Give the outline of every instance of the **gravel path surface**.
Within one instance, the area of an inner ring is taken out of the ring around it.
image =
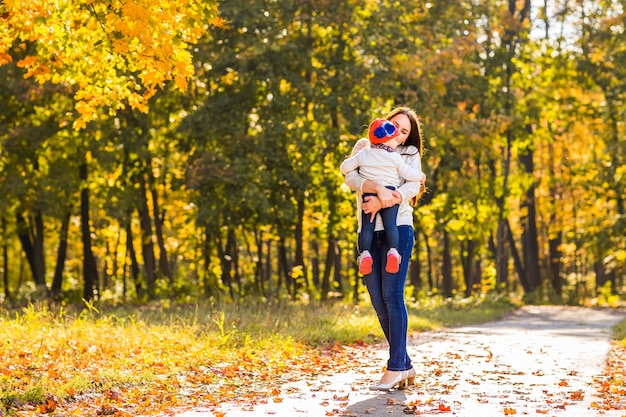
[[[199,417],[222,416],[230,417],[291,416],[365,416],[370,417],[420,415],[426,416],[449,415],[468,417],[484,417],[514,415],[585,417],[626,417],[626,410],[601,410],[594,404],[598,399],[597,381],[601,379],[610,345],[610,327],[626,317],[625,310],[596,309],[552,306],[527,306],[499,320],[485,324],[417,334],[410,341],[409,351],[417,371],[416,385],[407,389],[382,392],[369,391],[369,386],[377,382],[386,358],[386,345],[367,351],[369,366],[363,366],[360,360],[354,371],[322,378],[285,384],[279,397],[252,405],[224,404],[218,410],[188,411],[176,417]]]

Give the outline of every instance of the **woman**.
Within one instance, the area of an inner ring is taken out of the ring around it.
[[[397,222],[400,239],[398,249],[401,256],[401,263],[397,273],[386,272],[384,259],[389,249],[380,216],[377,216],[374,241],[371,247],[371,254],[377,267],[363,278],[381,326],[389,345],[389,357],[385,373],[377,385],[370,387],[374,390],[388,390],[396,386],[413,385],[416,373],[407,352],[408,315],[404,298],[404,289],[414,242],[413,223],[413,209],[409,203],[412,198],[418,195],[423,187],[423,182],[405,182],[395,191],[390,191],[384,185],[362,178],[356,170],[346,173],[345,182],[352,190],[357,191],[357,213],[369,213],[373,218],[380,209],[399,204]],[[398,141],[401,145],[395,150],[400,153],[406,163],[416,168],[421,168],[421,158],[423,151],[423,141],[419,119],[412,109],[405,107],[399,107],[390,112],[386,118],[397,126],[399,131]],[[353,154],[368,144],[366,139],[360,139],[354,147]],[[376,196],[366,197],[363,204],[359,195],[363,193],[375,193]],[[359,221],[359,232],[361,225],[361,216],[357,216]]]

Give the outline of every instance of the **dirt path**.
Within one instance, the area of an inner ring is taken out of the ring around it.
[[[229,417],[286,416],[366,416],[370,417],[420,415],[452,415],[466,417],[484,417],[512,415],[537,415],[579,417],[625,417],[626,410],[601,410],[593,404],[598,401],[596,379],[601,378],[610,344],[610,327],[626,317],[625,311],[564,307],[528,306],[498,321],[480,325],[419,334],[410,341],[409,351],[417,371],[416,386],[386,393],[372,392],[367,388],[378,380],[386,357],[386,345],[371,351],[370,366],[363,366],[360,359],[352,372],[318,379],[287,384],[282,387],[280,397],[253,405],[225,404],[218,410],[185,412],[177,417],[206,417],[218,415]]]

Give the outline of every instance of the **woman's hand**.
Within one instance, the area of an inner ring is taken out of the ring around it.
[[[395,204],[399,203],[398,198],[399,200],[399,193],[391,190],[384,186],[378,184],[376,191],[378,197],[383,208],[387,208],[392,206]]]
[[[380,193],[378,196],[367,196],[362,204],[362,208],[363,212],[367,214],[371,214],[370,221],[373,222],[378,211],[384,208],[390,207],[396,204],[400,204],[402,199],[399,192],[390,190],[385,187],[383,187],[391,196],[389,200],[391,203],[390,205],[385,207],[383,201],[380,197]]]
[[[371,214],[370,218],[370,222],[374,221],[376,213],[382,209],[382,204],[380,200],[377,196],[366,196],[362,204],[362,208],[363,212],[367,214]]]

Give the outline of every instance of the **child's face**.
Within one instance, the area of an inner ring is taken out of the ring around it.
[[[394,140],[399,144],[403,144],[407,139],[411,131],[411,125],[410,120],[408,116],[404,114],[398,114],[389,120],[394,124],[399,131],[399,135]]]

